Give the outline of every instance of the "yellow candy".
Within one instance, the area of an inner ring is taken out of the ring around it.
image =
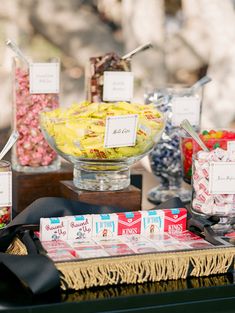
[[[223,132],[221,131],[217,131],[216,134],[215,134],[217,139],[218,139],[222,138],[223,134]]]
[[[206,140],[210,139],[211,138],[209,134],[205,134],[207,135],[203,135],[203,139]]]
[[[192,142],[187,142],[185,145],[185,146],[188,150],[192,150],[193,146]]]
[[[211,135],[210,133],[210,138],[214,138],[213,139],[217,138],[217,137],[216,133],[212,133]]]
[[[137,145],[133,147],[122,147],[116,148],[116,150],[118,154],[120,157],[120,158],[124,156],[126,157],[130,157],[134,155],[138,155],[140,153],[140,149]]]
[[[96,136],[92,137],[87,137],[83,139],[81,139],[80,143],[84,150],[89,149],[101,149],[103,148],[103,144],[104,138],[101,136]]]
[[[84,101],[78,104],[74,103],[68,109],[60,108],[50,112],[46,112],[42,113],[42,118],[41,123],[49,135],[54,140],[58,150],[61,150],[63,153],[77,157],[100,159],[116,159],[134,156],[141,154],[148,150],[153,146],[156,136],[160,135],[164,125],[162,113],[157,110],[153,105],[142,105],[135,103],[120,102],[112,103],[91,103]],[[136,114],[139,116],[137,130],[136,143],[134,147],[104,148],[105,125],[107,116],[129,115],[127,114]]]

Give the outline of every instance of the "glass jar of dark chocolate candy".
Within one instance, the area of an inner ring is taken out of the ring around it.
[[[182,131],[180,128],[180,124],[184,119],[188,119],[196,131],[199,131],[200,127],[202,89],[192,94],[190,89],[180,85],[177,85],[169,88],[157,89],[145,95],[145,103],[154,103],[159,110],[166,113],[166,126],[159,143],[154,148],[149,157],[152,171],[156,175],[160,182],[160,184],[149,192],[148,197],[149,201],[156,203],[160,203],[174,197],[179,197],[185,204],[191,201],[191,190],[188,188],[183,186],[181,154],[180,147],[180,136]]]
[[[86,99],[91,102],[104,102],[103,96],[104,84],[104,72],[131,72],[131,64],[130,59],[123,59],[113,52],[111,52],[104,55],[90,58],[86,70],[85,86],[86,94]],[[120,100],[127,100],[129,99],[117,99]]]
[[[7,226],[11,220],[12,212],[12,178],[11,165],[8,161],[0,160],[0,229],[1,229]]]

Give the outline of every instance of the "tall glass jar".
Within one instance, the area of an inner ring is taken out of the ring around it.
[[[180,136],[182,131],[180,128],[180,123],[187,118],[193,126],[196,131],[199,131],[200,127],[202,96],[202,89],[192,94],[191,89],[181,85],[177,85],[167,88],[154,90],[154,91],[145,95],[145,103],[154,103],[159,110],[166,113],[166,126],[159,143],[155,147],[149,156],[152,171],[156,175],[160,182],[160,184],[149,191],[148,197],[149,201],[156,203],[160,203],[165,201],[172,197],[180,197],[185,204],[191,201],[191,190],[183,186],[180,144]]]
[[[211,130],[204,130],[198,134],[201,139],[210,151],[219,148],[226,150],[228,149],[234,152],[231,147],[235,147],[235,130],[229,129],[213,129]],[[186,183],[191,184],[192,168],[192,156],[202,149],[195,141],[192,137],[185,133],[183,133],[181,137],[181,154],[182,164],[183,178]]]
[[[53,149],[48,144],[41,131],[39,123],[40,112],[47,110],[52,110],[59,107],[59,90],[58,81],[54,84],[54,78],[58,79],[60,64],[58,59],[54,59],[47,63],[30,63],[28,67],[20,58],[13,58],[13,128],[19,132],[19,138],[12,151],[12,166],[14,170],[26,172],[46,172],[58,170],[60,166],[60,159]]]
[[[91,102],[101,102],[105,101],[103,92],[104,90],[104,72],[131,72],[131,63],[130,59],[123,59],[113,52],[111,52],[100,56],[90,58],[86,68],[85,81],[86,99]],[[117,101],[127,101],[131,99],[127,99],[121,98],[123,99],[117,99]]]
[[[4,160],[0,160],[0,229],[1,229],[7,226],[11,220],[12,216],[12,177],[11,166],[10,162]]]
[[[219,235],[224,235],[230,233],[234,233],[235,225],[235,191],[234,187],[235,175],[235,165],[234,140],[232,143],[232,148],[225,149],[217,148],[208,152],[204,151],[200,151],[193,155],[192,176],[192,186],[193,190],[192,197],[192,212],[196,215],[202,215],[207,218],[210,218],[214,216],[219,217],[219,222],[211,227]]]

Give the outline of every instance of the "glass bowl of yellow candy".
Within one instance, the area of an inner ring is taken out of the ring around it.
[[[160,138],[165,125],[165,119],[163,113],[159,111],[152,105],[147,105],[123,102],[107,103],[92,103],[85,101],[66,108],[58,108],[52,111],[42,112],[40,118],[40,123],[43,134],[51,147],[62,157],[72,163],[74,167],[73,180],[75,186],[80,189],[105,191],[108,190],[120,190],[128,187],[130,183],[130,166],[148,154],[156,143]],[[132,143],[127,143],[129,137],[133,139]]]

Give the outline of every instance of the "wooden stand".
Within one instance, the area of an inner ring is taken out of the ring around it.
[[[73,175],[72,166],[66,163],[62,165],[60,170],[54,172],[44,173],[29,173],[17,172],[13,171],[13,215],[17,214],[26,208],[30,204],[37,199],[43,197],[61,197],[60,188],[60,180],[68,180],[72,179]]]
[[[73,199],[94,204],[106,205],[122,207],[128,210],[141,210],[142,184],[142,174],[138,172],[131,175],[131,186],[124,190],[119,191],[99,192],[82,191],[74,187],[72,180],[73,176],[73,169],[71,164],[67,163],[62,163],[61,169],[55,172],[43,173],[26,173],[13,171],[13,216],[19,213],[35,200],[42,197],[64,197],[69,199]]]
[[[79,189],[75,187],[72,181],[61,181],[60,188],[62,196],[68,199],[78,200],[83,202],[100,205],[107,205],[121,207],[125,208],[128,211],[134,211],[141,210],[141,190],[135,186],[131,185],[127,188],[123,190],[117,191],[88,191]]]

